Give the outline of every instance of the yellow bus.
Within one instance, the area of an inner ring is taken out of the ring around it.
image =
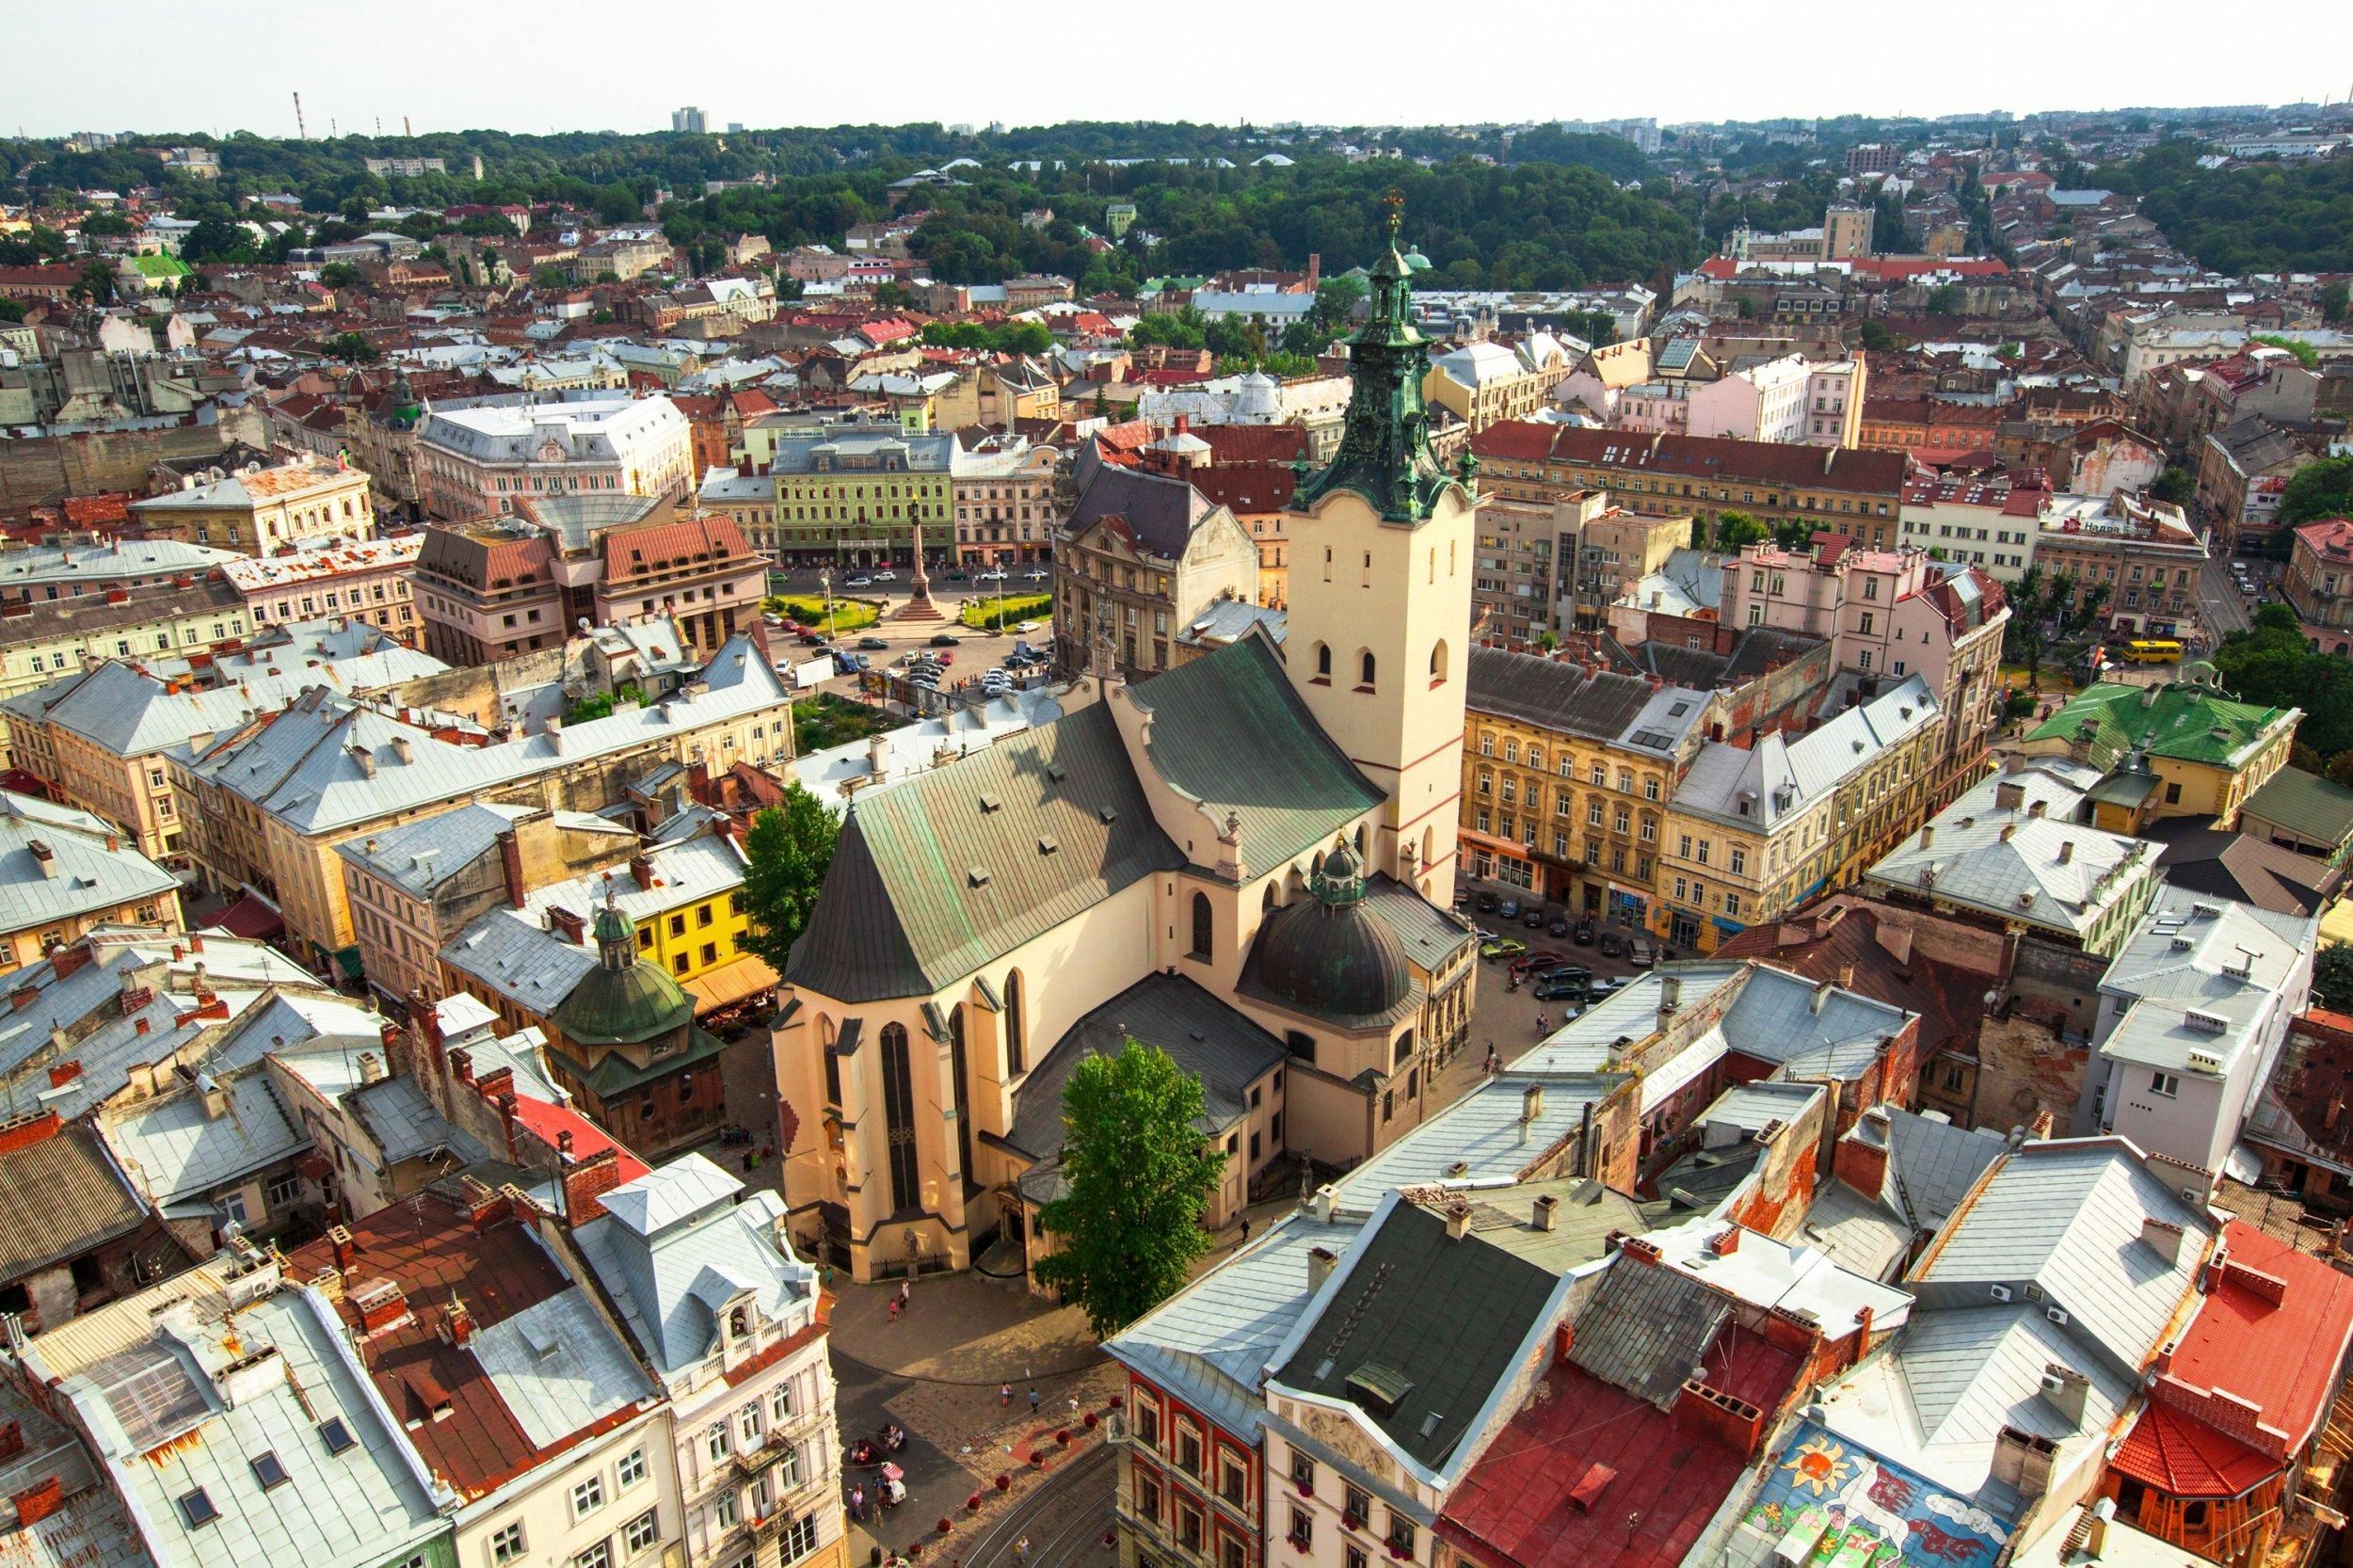
[[[2142,639],[2129,642],[2122,650],[2122,657],[2127,663],[2141,664],[2167,664],[2179,663],[2184,657],[2183,646],[2177,641],[2167,639]]]

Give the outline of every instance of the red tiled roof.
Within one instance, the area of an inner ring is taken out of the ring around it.
[[[1657,435],[1516,422],[1495,424],[1473,439],[1473,453],[1522,461],[1549,460],[1607,469],[1651,472],[1716,483],[1745,482],[1898,495],[1908,462],[1902,452],[1827,448],[1722,438]]]
[[[479,1329],[493,1324],[574,1288],[545,1249],[510,1219],[476,1234],[467,1209],[430,1191],[347,1224],[359,1250],[337,1311],[356,1332],[360,1314],[350,1297],[376,1279],[390,1280],[404,1291],[411,1318],[360,1338],[355,1349],[396,1418],[405,1424],[426,1464],[467,1497],[478,1497],[590,1434],[617,1422],[610,1416],[542,1449],[535,1447],[474,1354],[443,1342],[438,1332],[455,1293]],[[333,1242],[321,1237],[288,1255],[296,1278],[334,1268]],[[445,1397],[452,1414],[437,1421],[424,1407]],[[633,1402],[614,1413],[623,1418],[635,1415]]]
[[[1750,1462],[1748,1455],[1690,1430],[1668,1414],[1562,1361],[1547,1375],[1543,1389],[1507,1426],[1456,1489],[1436,1524],[1438,1534],[1490,1568],[1666,1568],[1683,1560]],[[1708,1384],[1769,1413],[1778,1410],[1801,1369],[1798,1356],[1767,1344],[1761,1335],[1726,1333],[1707,1351]]]
[[[1239,517],[1278,512],[1288,507],[1295,488],[1295,477],[1288,466],[1274,463],[1236,463],[1186,471],[1186,477],[1212,505],[1223,504]]]
[[[2280,1464],[2170,1407],[2153,1402],[2145,1406],[2113,1462],[2114,1469],[2173,1497],[2222,1497],[2238,1496],[2279,1473]]]
[[[2295,531],[2297,539],[2314,552],[2343,554],[2353,548],[2353,520],[2340,518],[2321,520],[2297,527]]]
[[[1306,430],[1298,425],[1253,425],[1219,424],[1192,427],[1192,433],[1209,443],[1215,464],[1253,463],[1286,463],[1307,455]]]
[[[608,584],[695,565],[700,556],[705,567],[750,557],[751,551],[736,522],[725,516],[715,514],[688,520],[615,528],[600,539]]]

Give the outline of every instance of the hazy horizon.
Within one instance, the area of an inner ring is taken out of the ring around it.
[[[17,7],[8,30],[20,60],[88,59],[89,70],[26,72],[12,81],[7,132],[38,138],[97,132],[296,135],[295,92],[311,134],[388,136],[489,129],[520,134],[667,131],[672,108],[699,105],[713,130],[941,122],[1040,126],[1073,120],[1427,125],[1654,117],[1661,122],[2041,112],[2335,100],[2343,95],[2353,22],[2335,0],[2280,0],[2264,27],[2214,38],[2182,7],[2179,32],[2168,32],[2163,7],[2135,14],[2128,36],[2101,7],[2040,12],[2021,41],[1986,49],[1955,41],[1956,65],[1935,59],[1950,20],[1923,21],[1921,42],[1893,40],[1889,12],[1839,0],[1795,28],[1747,26],[1753,8],[1701,0],[1673,33],[1621,32],[1625,67],[1609,58],[1609,40],[1562,40],[1559,10],[1526,0],[1494,0],[1459,39],[1441,39],[1421,13],[1383,4],[1310,13],[1212,0],[1153,26],[1198,40],[1200,70],[1136,72],[1123,48],[1136,27],[1082,14],[1013,37],[984,24],[960,35],[969,8],[917,0],[889,13],[889,28],[860,28],[856,12],[821,11],[794,24],[761,20],[748,35],[699,35],[680,18],[726,13],[651,13],[611,0],[521,4],[495,13],[520,22],[486,34],[482,9],[446,0],[349,0],[331,8],[296,0],[237,0],[202,11],[152,0],[121,0],[106,16],[125,47],[93,56],[86,12]],[[632,36],[651,31],[708,64],[636,66],[613,82]],[[1993,55],[1999,71],[1967,69],[1978,55]],[[1464,62],[1434,71],[1424,63],[1440,55]]]

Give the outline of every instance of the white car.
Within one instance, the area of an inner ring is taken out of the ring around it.
[[[872,586],[872,579],[867,576],[861,575],[849,578],[844,582],[844,586],[855,588]]]
[[[1004,582],[1007,578],[1007,573],[999,568],[983,571],[977,574],[976,581],[983,582]]]
[[[1049,573],[1042,569],[1032,569],[1024,574],[1024,580],[1031,582],[1042,582],[1048,580]]]
[[[883,569],[872,572],[872,580],[877,582],[897,582],[897,575],[894,570]]]

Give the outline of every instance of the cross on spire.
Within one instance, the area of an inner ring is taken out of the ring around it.
[[[1393,244],[1401,230],[1401,213],[1406,200],[1399,188],[1392,185],[1381,200],[1387,210],[1386,221]]]

